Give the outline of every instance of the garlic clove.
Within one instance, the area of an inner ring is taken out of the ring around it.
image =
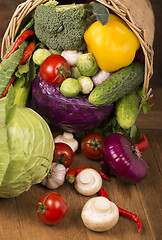
[[[92,80],[95,86],[99,85],[100,84],[104,81],[113,74],[111,72],[107,72],[104,70],[99,70],[96,74],[92,76]]]

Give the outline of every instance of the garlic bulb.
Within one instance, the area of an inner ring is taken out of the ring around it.
[[[83,222],[86,227],[94,231],[101,232],[111,229],[118,221],[119,217],[119,212],[118,208],[115,204],[104,197],[96,197],[89,199],[84,206],[81,213],[81,217]]]
[[[64,181],[65,183],[65,178],[67,170],[64,166],[63,164],[54,163],[54,161],[51,165],[50,171],[49,172],[47,176],[42,180],[41,184],[45,186],[50,189],[55,189],[62,185],[63,185]]]
[[[99,85],[100,84],[104,81],[109,77],[113,74],[112,73],[104,71],[105,70],[99,70],[96,74],[92,76],[92,80],[95,86]]]
[[[80,173],[77,174],[74,184],[75,189],[80,193],[83,195],[88,196],[92,195],[98,192],[100,189],[102,185],[102,178],[99,173],[95,170],[90,168],[82,170]]]

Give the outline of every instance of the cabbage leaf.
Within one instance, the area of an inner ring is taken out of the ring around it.
[[[12,106],[14,99],[14,92],[13,88],[10,88],[9,92],[11,93],[9,94],[8,94],[6,98],[4,98],[0,99],[0,184],[2,183],[3,177],[5,173],[7,168],[10,161],[10,155],[8,143],[7,129],[6,124],[6,115],[9,108],[10,110],[10,106]]]
[[[42,117],[32,109],[24,107],[21,107],[15,104],[13,104],[15,96],[15,91],[12,85],[6,97],[0,99],[0,196],[5,198],[18,196],[23,192],[28,190],[34,184],[40,183],[43,179],[48,173],[53,159],[54,146],[54,142],[52,134],[48,125]]]

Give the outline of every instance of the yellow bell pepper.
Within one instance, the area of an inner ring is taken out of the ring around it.
[[[101,69],[109,72],[113,72],[129,65],[133,62],[136,52],[140,46],[139,40],[133,32],[124,21],[115,15],[114,14],[110,14],[108,23],[104,26],[98,21],[95,22],[85,31],[84,38],[87,45],[88,52],[92,53],[96,59],[98,65]]]

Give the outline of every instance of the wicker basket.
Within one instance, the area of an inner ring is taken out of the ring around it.
[[[145,72],[144,85],[147,95],[147,99],[152,98],[152,88],[149,89],[149,81],[153,74],[153,55],[154,57],[153,44],[154,39],[155,25],[154,14],[149,0],[96,0],[106,6],[110,9],[125,21],[132,30],[135,33],[139,40],[145,57]],[[16,35],[18,31],[22,21],[36,6],[47,1],[48,0],[28,0],[18,5],[12,17],[7,29],[5,33],[2,41],[1,54],[2,59],[7,50],[13,42]]]

